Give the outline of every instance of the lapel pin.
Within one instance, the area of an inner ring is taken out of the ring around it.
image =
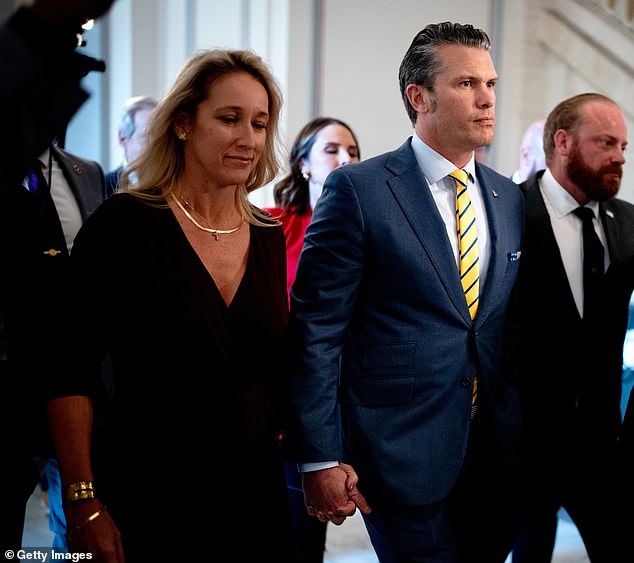
[[[494,190],[491,191],[491,192],[494,198],[497,198],[498,197],[498,193]]]
[[[614,213],[610,210],[606,210],[605,212],[609,217],[613,219],[614,217]]]

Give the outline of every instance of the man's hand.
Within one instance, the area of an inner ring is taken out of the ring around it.
[[[364,497],[357,488],[358,477],[352,466],[344,463],[340,463],[340,468],[347,474],[346,487],[349,492],[349,497],[363,514],[368,514],[371,512],[371,508]]]
[[[308,514],[315,516],[322,522],[330,521],[337,525],[342,524],[348,516],[352,516],[358,507],[363,513],[370,513],[370,508],[367,502],[357,487],[358,478],[352,466],[345,464],[340,464],[340,466],[311,472],[304,473],[302,478],[306,505]]]

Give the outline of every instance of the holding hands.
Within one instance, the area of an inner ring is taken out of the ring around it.
[[[371,508],[357,487],[358,477],[352,466],[341,462],[339,466],[321,470],[303,473],[303,487],[308,515],[316,516],[322,522],[330,521],[336,525],[341,525],[347,517],[352,516],[358,508],[362,513],[367,514],[371,512]]]

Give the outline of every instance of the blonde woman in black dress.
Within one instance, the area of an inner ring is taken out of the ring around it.
[[[66,379],[58,385],[48,409],[67,498],[66,509],[70,550],[94,552],[94,561],[141,561],[212,561],[211,551],[224,550],[231,561],[294,561],[284,475],[278,444],[285,408],[285,372],[277,360],[287,319],[285,244],[281,226],[247,200],[250,192],[273,180],[280,166],[276,148],[281,97],[274,78],[260,58],[250,52],[217,50],[197,52],[185,65],[170,90],[151,115],[146,146],[131,171],[138,179],[133,191],[116,194],[100,208],[77,236],[72,259],[75,309],[72,316],[72,354],[64,356]],[[94,429],[92,466],[89,454],[94,381],[88,376],[108,354],[113,372],[104,423]],[[86,288],[103,296],[95,307],[84,308]]]

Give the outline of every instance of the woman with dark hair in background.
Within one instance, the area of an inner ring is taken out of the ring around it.
[[[282,223],[286,239],[287,267],[287,281],[289,296],[303,242],[304,234],[307,226],[310,222],[315,204],[321,193],[325,179],[330,172],[338,167],[360,161],[360,150],[355,134],[349,126],[341,120],[329,117],[318,117],[307,123],[297,135],[291,149],[288,174],[275,185],[274,194],[276,207],[267,210]]]

